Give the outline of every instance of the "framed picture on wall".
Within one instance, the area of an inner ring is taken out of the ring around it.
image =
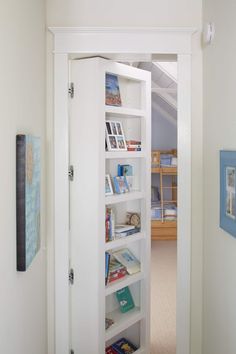
[[[27,269],[33,261],[40,248],[40,183],[41,169],[40,146],[40,138],[29,135],[20,134],[16,136],[16,194],[17,238],[17,271],[26,271]]]
[[[220,151],[220,227],[233,236],[236,237],[236,198],[235,200],[236,192],[236,151]]]

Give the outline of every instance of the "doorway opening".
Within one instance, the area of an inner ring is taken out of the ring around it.
[[[190,250],[191,228],[191,43],[192,29],[181,29],[177,30],[165,29],[140,30],[118,29],[71,29],[55,28],[51,31],[55,34],[55,60],[54,64],[55,76],[54,108],[55,122],[55,165],[55,216],[54,220],[55,230],[55,316],[55,332],[56,354],[60,354],[70,350],[68,314],[69,310],[68,306],[69,292],[67,279],[69,262],[68,241],[69,220],[68,215],[68,183],[67,174],[69,158],[68,149],[68,98],[66,94],[69,80],[68,69],[68,59],[86,57],[98,54],[113,60],[122,61],[129,61],[128,57],[136,57],[135,61],[142,61],[141,57],[149,58],[149,61],[155,61],[156,57],[164,53],[168,53],[177,57],[179,73],[178,94],[178,138],[178,180],[179,186],[178,203],[179,207],[178,214],[178,251],[177,310],[177,333],[176,354],[188,354],[190,341],[190,264],[191,254]],[[122,54],[128,52],[132,54]],[[140,55],[136,53],[146,53]]]
[[[176,59],[171,61],[133,62],[129,64],[133,66],[151,72],[151,88],[152,92],[151,99],[152,104],[151,117],[151,148],[152,152],[151,165],[151,267],[151,332],[151,354],[176,354],[176,287],[177,265],[177,214],[178,207],[177,200],[178,178],[177,173],[178,167],[177,158],[178,154],[177,133],[178,129],[177,124],[177,84],[178,86],[177,63]]]

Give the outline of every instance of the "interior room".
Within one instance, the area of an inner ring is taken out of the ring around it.
[[[151,247],[151,332],[151,353],[156,354],[176,354],[176,295],[177,239],[177,140],[177,62],[173,60],[170,62],[164,61],[139,63],[138,67],[151,72],[152,84],[152,163],[151,170],[152,176],[151,189],[151,200],[152,204],[151,215],[151,236],[152,240]]]
[[[13,354],[99,354],[129,351],[138,354],[190,354],[236,354],[236,293],[235,280],[236,256],[235,177],[236,173],[235,144],[235,109],[236,50],[235,1],[231,0],[156,0],[115,2],[87,0],[68,1],[56,0],[12,0],[2,2],[0,16],[2,52],[0,62],[0,113],[1,141],[0,158],[2,169],[0,189],[0,258],[1,280],[0,303],[0,353]],[[150,67],[139,73],[142,65],[154,65],[160,55],[177,57],[178,75],[178,106],[173,85],[151,85]],[[151,132],[147,117],[158,117],[153,126],[162,118],[171,133],[176,125],[178,147],[168,144],[159,136],[164,145],[152,145]],[[119,86],[123,106],[105,106],[105,73],[122,77]],[[123,248],[129,249],[124,258],[136,260],[131,268],[119,266],[119,279],[106,285],[106,262],[112,249],[116,262],[124,262]],[[74,68],[82,78],[83,87],[71,77],[72,59],[91,56],[95,54],[105,58],[111,53],[111,62],[96,61],[88,69]],[[126,228],[115,230],[126,238],[106,241],[106,216]],[[178,166],[178,181],[162,175],[162,188],[158,169],[165,168],[172,169]],[[151,285],[156,275],[149,271],[162,266],[157,290]],[[162,211],[165,198],[179,201],[174,207]],[[173,294],[176,286],[176,299],[167,297],[159,304],[155,294]],[[113,151],[106,151],[104,145],[106,133]],[[104,187],[111,193],[111,187],[123,192],[104,195]],[[132,63],[123,67],[113,65],[114,61]],[[83,108],[78,114],[76,101],[82,102]],[[178,123],[174,119],[175,103],[178,110]],[[156,317],[155,306],[165,312]],[[135,59],[136,53],[143,53],[143,59]],[[164,227],[166,217],[173,227]],[[74,142],[74,148],[69,150],[70,137]],[[134,170],[137,178],[129,178]],[[74,120],[68,120],[73,110]],[[178,218],[177,233],[174,218]],[[161,234],[169,239],[159,240]],[[164,157],[157,153],[165,150]],[[162,197],[163,186],[167,195]],[[172,324],[176,316],[176,329]]]

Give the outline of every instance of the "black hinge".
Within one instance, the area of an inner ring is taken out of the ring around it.
[[[69,86],[68,93],[71,99],[72,98],[74,97],[74,83],[71,82]]]
[[[74,350],[71,349],[70,352],[70,354],[74,354]]]
[[[73,285],[74,283],[74,270],[71,268],[69,272],[69,281],[70,285]]]
[[[73,165],[70,165],[68,171],[68,176],[70,181],[73,181],[74,179],[74,169]]]

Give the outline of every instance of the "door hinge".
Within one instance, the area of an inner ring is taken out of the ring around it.
[[[74,350],[71,349],[70,352],[70,354],[74,354]]]
[[[68,93],[71,99],[72,98],[74,97],[74,83],[71,82],[69,85]]]
[[[68,171],[68,176],[70,181],[73,181],[74,179],[74,169],[73,165],[70,165]]]
[[[73,285],[74,283],[74,270],[71,268],[69,272],[69,281],[70,285]]]

